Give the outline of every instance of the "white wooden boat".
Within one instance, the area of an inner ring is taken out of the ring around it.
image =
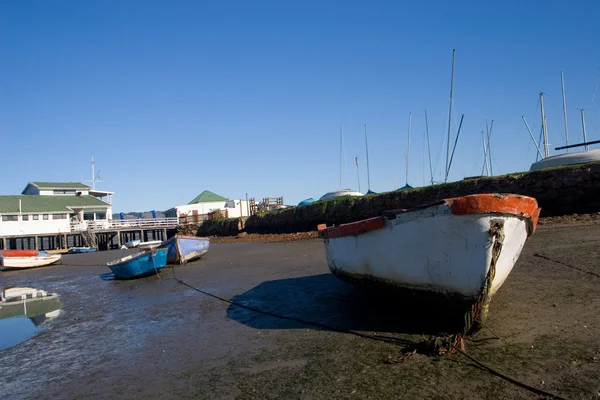
[[[600,149],[593,149],[595,150],[590,150],[578,152],[561,154],[544,158],[532,164],[530,168],[530,171],[538,170],[546,168],[557,167],[567,165],[583,164],[593,162],[600,162]]]
[[[59,262],[62,256],[59,254],[50,254],[46,252],[34,250],[4,250],[0,252],[0,269],[16,269],[40,267],[50,265]]]
[[[0,294],[0,302],[4,303],[14,301],[51,296],[55,295],[57,294],[47,293],[46,291],[33,288],[25,287],[8,287],[3,290]]]
[[[487,315],[489,301],[507,278],[519,256],[527,239],[535,230],[540,211],[537,202],[534,198],[517,195],[480,194],[449,199],[414,209],[391,211],[382,216],[333,227],[319,226],[319,234],[323,238],[328,265],[332,273],[339,278],[348,282],[390,288],[396,292],[418,296],[424,295],[426,299],[440,298],[447,303],[452,298],[464,310],[475,310],[472,321],[484,319]]]
[[[319,199],[320,201],[325,200],[329,200],[334,199],[339,197],[350,196],[363,196],[363,194],[359,192],[351,190],[352,189],[344,189],[337,191],[329,192],[325,194]]]
[[[163,243],[161,240],[158,240],[154,241],[140,242],[137,247],[140,249],[150,249],[155,248],[159,246]]]

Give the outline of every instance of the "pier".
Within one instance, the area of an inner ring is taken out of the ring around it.
[[[24,249],[45,251],[50,250],[65,250],[71,247],[89,246],[102,250],[117,249],[130,240],[140,239],[141,241],[166,240],[175,235],[179,224],[179,218],[147,218],[143,219],[133,219],[98,221],[86,221],[70,223],[70,232],[59,232],[55,234],[21,235],[7,236],[0,238],[0,249],[20,250]]]

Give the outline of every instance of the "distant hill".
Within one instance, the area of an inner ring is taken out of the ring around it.
[[[140,213],[136,212],[127,212],[125,213],[124,214],[124,218],[127,219],[135,219],[139,218],[138,214]],[[146,211],[142,212],[142,218],[152,218],[152,214],[151,211]],[[165,218],[165,213],[161,211],[155,211],[156,215],[156,218]],[[120,213],[113,213],[112,216],[113,219],[120,219]]]

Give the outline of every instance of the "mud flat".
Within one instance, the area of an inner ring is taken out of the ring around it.
[[[22,285],[60,293],[63,313],[37,336],[0,352],[0,385],[3,399],[100,399],[123,398],[158,399],[323,399],[344,398],[374,399],[407,398],[479,399],[486,398],[535,399],[544,398],[488,373],[460,354],[438,357],[415,354],[406,356],[406,347],[339,332],[333,328],[394,337],[412,343],[432,332],[427,316],[407,313],[411,305],[382,301],[334,278],[327,269],[322,243],[317,239],[276,243],[214,243],[205,258],[185,266],[165,270],[157,277],[128,281],[105,280],[99,277],[109,271],[102,263],[120,257],[120,250],[65,256],[62,265],[0,274],[1,286]],[[526,383],[570,399],[596,399],[600,390],[600,228],[599,224],[540,228],[530,239],[512,273],[493,300],[487,326],[466,342],[468,354],[500,371]],[[174,274],[188,284],[225,299],[273,313],[323,324],[321,328],[258,313],[212,298],[172,279]]]

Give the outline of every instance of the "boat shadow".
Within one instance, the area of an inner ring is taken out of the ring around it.
[[[455,331],[456,316],[438,307],[423,303],[419,299],[382,292],[365,289],[343,282],[329,273],[311,276],[268,281],[264,282],[242,294],[235,296],[231,299],[235,304],[231,304],[226,311],[228,317],[247,326],[262,330],[275,329],[306,329],[312,326],[299,321],[309,321],[318,328],[328,330],[350,330],[395,333],[431,335]],[[263,313],[262,312],[285,316],[285,319]],[[236,305],[236,304],[260,310],[259,312]]]

